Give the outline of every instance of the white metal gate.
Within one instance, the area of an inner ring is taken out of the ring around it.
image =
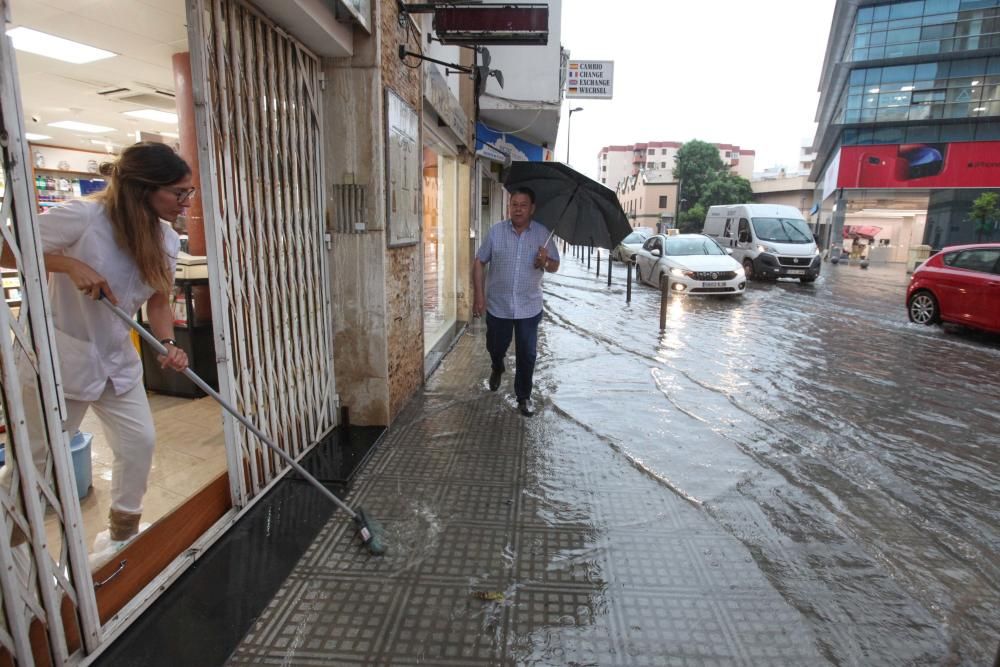
[[[220,393],[230,399],[292,457],[299,456],[336,424],[332,316],[326,262],[320,61],[307,49],[242,0],[188,0],[189,30],[208,249],[214,325],[219,362]],[[225,428],[234,501],[240,507],[283,471],[282,462],[227,414]]]
[[[67,438],[62,426],[66,408],[61,397],[50,313],[45,287],[41,245],[36,226],[34,189],[31,183],[30,151],[25,141],[16,66],[9,38],[0,36],[0,150],[2,154],[3,182],[0,244],[17,267],[3,273],[6,280],[18,285],[19,298],[4,299],[0,306],[0,393],[6,425],[5,463],[0,474],[0,594],[2,598],[0,629],[0,661],[7,655],[23,665],[34,664],[33,650],[40,661],[61,664],[80,654],[81,644],[87,654],[95,649],[101,637],[97,606],[87,559],[82,521]],[[55,543],[51,542],[45,527],[46,511],[56,520]],[[0,17],[9,21],[7,2],[0,0]]]

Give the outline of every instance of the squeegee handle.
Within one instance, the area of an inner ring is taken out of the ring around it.
[[[182,373],[203,391],[214,399],[293,469],[345,512],[354,520],[356,513],[285,452],[192,370],[188,366]],[[119,307],[107,300],[102,293],[100,301],[112,311],[154,349],[160,355],[167,356],[168,352],[163,344]]]

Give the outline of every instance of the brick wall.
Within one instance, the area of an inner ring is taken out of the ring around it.
[[[423,278],[420,252],[421,246],[417,245],[387,250],[386,277],[386,298],[388,347],[389,412],[391,421],[424,382],[424,350],[422,306],[422,288]],[[398,47],[405,43],[409,51],[420,52],[420,41],[415,27],[400,27],[396,1],[380,0],[377,9],[379,20],[382,77],[384,86],[395,92],[420,114],[422,101],[422,69],[406,67],[398,56]]]

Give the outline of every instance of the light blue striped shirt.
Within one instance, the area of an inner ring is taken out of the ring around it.
[[[531,221],[527,229],[521,234],[517,234],[510,219],[493,224],[477,253],[477,259],[484,264],[490,264],[486,283],[487,311],[495,317],[506,319],[521,319],[534,317],[540,313],[543,307],[542,290],[543,270],[533,267],[539,249],[546,241],[550,230],[536,221]],[[553,239],[547,245],[549,258],[559,261],[559,254]]]

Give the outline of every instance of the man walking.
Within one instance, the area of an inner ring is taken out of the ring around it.
[[[538,326],[542,316],[542,279],[545,272],[555,273],[559,267],[559,254],[553,240],[546,241],[550,231],[532,219],[535,209],[535,193],[528,188],[516,188],[511,193],[509,204],[510,219],[493,224],[474,260],[473,271],[475,291],[473,313],[477,318],[485,313],[487,328],[486,341],[492,367],[489,383],[490,391],[497,391],[505,367],[504,360],[513,335],[515,343],[516,363],[514,386],[520,414],[529,417],[534,414],[529,405],[536,357]],[[490,264],[488,283],[484,291],[484,266]]]

